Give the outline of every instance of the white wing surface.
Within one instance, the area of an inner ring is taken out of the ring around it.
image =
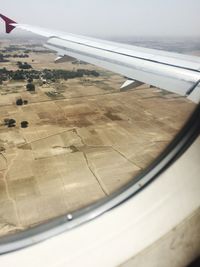
[[[0,15],[1,18],[5,21],[7,34],[16,28],[29,31],[47,38],[46,47],[57,52],[59,60],[66,55],[79,60],[84,61],[126,76],[128,80],[127,84],[129,88],[132,83],[132,88],[136,87],[134,83],[139,84],[144,83],[152,85],[186,97],[196,103],[200,102],[200,57],[191,56],[151,49],[122,44],[88,37],[41,28],[23,24],[19,24],[3,15]],[[126,87],[126,82],[122,87]]]

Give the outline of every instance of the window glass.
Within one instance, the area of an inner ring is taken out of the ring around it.
[[[74,211],[104,198],[119,189],[139,174],[156,159],[177,134],[194,109],[195,104],[184,98],[160,89],[144,85],[138,87],[132,90],[119,91],[125,79],[121,76],[90,65],[83,62],[71,61],[58,64],[54,63],[55,55],[42,47],[39,39],[35,41],[30,40],[26,41],[14,38],[10,40],[1,40],[1,54],[0,71],[1,75],[0,96],[0,229],[0,235],[6,235],[15,231],[20,231],[61,215]],[[169,40],[166,47],[165,41],[164,48],[197,54],[200,48],[189,44],[176,42]],[[145,40],[137,41],[138,45],[157,46],[163,48],[163,43],[158,41]]]

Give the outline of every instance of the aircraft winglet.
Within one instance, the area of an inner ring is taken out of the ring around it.
[[[15,26],[11,24],[18,24],[16,22],[5,16],[1,14],[0,13],[0,17],[4,20],[6,28],[6,33],[10,33],[15,27]]]

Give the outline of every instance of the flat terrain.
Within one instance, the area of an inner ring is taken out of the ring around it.
[[[27,228],[64,214],[84,207],[101,199],[119,189],[147,167],[164,149],[179,131],[193,110],[195,105],[186,99],[146,85],[124,92],[120,92],[120,87],[125,80],[123,77],[87,64],[76,65],[69,62],[61,64],[54,64],[55,55],[48,53],[41,53],[31,52],[30,57],[24,60],[38,70],[47,69],[64,69],[69,70],[81,68],[96,70],[100,73],[99,77],[87,77],[64,80],[43,84],[36,81],[36,93],[26,92],[26,81],[14,81],[4,82],[0,87],[0,236]],[[19,58],[11,58],[10,62],[0,63],[0,68],[6,67],[11,70],[17,69],[16,63]],[[4,124],[4,118],[12,118],[16,120],[16,127],[7,128]],[[17,106],[15,101],[19,98],[26,99],[29,104],[21,106]],[[20,121],[29,121],[29,128],[21,128]]]

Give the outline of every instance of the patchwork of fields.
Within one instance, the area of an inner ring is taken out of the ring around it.
[[[117,75],[84,63],[81,68],[96,70],[100,73],[100,77],[85,77],[66,80],[58,80],[51,83],[41,84],[35,80],[36,90],[33,94],[26,90],[26,81],[8,81],[0,85],[0,220],[0,235],[22,230],[56,217],[81,208],[100,200],[125,185],[146,168],[164,149],[182,127],[194,108],[194,104],[183,98],[146,85],[141,86],[133,90],[121,92],[119,88],[126,79]],[[36,53],[32,52],[26,61],[32,65],[34,69],[40,70],[45,68],[76,69],[81,67],[70,62],[55,65],[53,61],[56,55],[45,53]],[[0,68],[16,69],[17,58],[13,58],[7,63],[0,63]],[[8,128],[3,122],[7,118],[16,120],[16,126]],[[20,98],[27,100],[27,105],[17,106],[15,101]],[[28,128],[19,127],[22,121],[28,121]]]

